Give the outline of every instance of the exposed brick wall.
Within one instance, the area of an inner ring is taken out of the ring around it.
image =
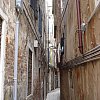
[[[18,55],[18,99],[16,100],[25,100],[27,91],[27,74],[28,58],[29,48],[31,48],[34,55],[34,39],[36,39],[34,32],[37,32],[38,35],[38,19],[37,21],[34,17],[34,11],[30,7],[29,0],[25,0],[24,2],[26,6],[29,15],[31,19],[33,24],[34,24],[35,31],[33,31],[25,14],[25,12],[24,10],[21,16],[20,14],[19,20],[20,24],[19,29],[19,38]],[[5,73],[4,90],[4,100],[13,100],[13,86],[14,80],[13,82],[14,74],[14,58],[15,46],[14,48],[15,41],[15,37],[16,19],[15,2],[16,1],[8,0],[2,0],[2,4],[0,0],[0,8],[2,8],[2,9],[7,16],[8,18],[7,28],[6,39],[6,48],[5,69]],[[41,96],[42,99],[44,97],[41,94],[43,91],[44,93],[43,89],[40,89],[41,85],[41,82],[45,81],[43,79],[44,71],[46,71],[45,67],[47,67],[46,63],[43,61],[38,61],[40,60],[38,59],[43,60],[43,56],[41,46],[39,46],[39,52],[37,49],[37,55],[36,57],[34,56],[33,67],[33,86],[33,95],[29,100],[32,100],[33,97],[35,97],[35,99],[40,98],[40,94]],[[45,7],[44,1],[38,1],[40,2],[41,10],[42,8],[43,12],[45,8],[44,5]],[[45,12],[44,12],[43,13],[43,34],[45,30],[44,24],[45,26],[45,19],[44,21]],[[34,91],[38,88],[41,90],[36,94],[34,94],[38,91]],[[39,77],[39,68],[41,67],[44,69],[40,69],[41,72]],[[39,79],[40,77],[40,81]]]

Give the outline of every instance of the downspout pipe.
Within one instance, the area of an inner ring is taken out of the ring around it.
[[[13,96],[13,100],[17,100],[17,76],[18,62],[18,38],[19,28],[19,24],[18,15],[16,21],[16,26],[15,39],[15,48],[14,61],[14,83]]]
[[[76,0],[76,4],[77,14],[77,19],[78,29],[78,33],[79,45],[79,50],[82,55],[83,53],[83,45],[82,36],[81,23],[81,15],[80,4],[80,0]]]

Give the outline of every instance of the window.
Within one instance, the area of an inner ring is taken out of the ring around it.
[[[38,13],[37,6],[37,0],[30,0],[30,5],[31,7],[34,11],[34,16],[37,20],[38,17]]]
[[[54,26],[54,38],[56,38],[56,36],[57,26]]]
[[[32,94],[31,93],[32,85],[32,52],[29,48],[29,52],[28,63],[28,95]]]
[[[64,53],[64,32],[63,35],[61,39],[61,55],[65,54]]]
[[[38,26],[40,35],[42,38],[42,11],[39,7],[39,19]]]
[[[58,88],[58,73],[59,72],[55,71],[55,88]]]

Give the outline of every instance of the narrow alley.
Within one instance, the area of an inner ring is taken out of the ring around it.
[[[100,100],[100,85],[99,87],[100,81],[100,41],[100,0],[0,0],[0,100]]]

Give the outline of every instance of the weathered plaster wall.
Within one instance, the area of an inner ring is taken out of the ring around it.
[[[4,91],[4,100],[12,100],[13,98],[13,81],[14,83],[13,79],[14,73],[13,74],[14,70],[14,46],[15,36],[16,18],[15,5],[15,1],[9,0],[10,1],[6,0],[2,0],[0,4],[0,8],[2,8],[2,10],[8,17],[7,29],[6,40],[6,56],[5,63],[6,61],[5,66],[5,74]],[[30,46],[34,52],[33,42],[34,44],[34,33],[31,28],[25,15],[24,12],[23,12],[19,19],[20,23],[19,30],[19,40],[18,57],[18,100],[25,100],[27,91],[27,73],[28,57],[28,52]],[[24,2],[28,5],[27,6],[28,11],[31,9],[29,3],[29,1],[28,0]],[[32,14],[32,9],[30,13],[32,19],[34,19],[34,16]]]
[[[62,74],[61,81],[61,100],[99,100],[100,98],[100,96],[98,95],[100,92],[100,88],[99,83],[100,85],[100,78],[99,80],[100,74],[99,68],[100,64],[100,61],[98,60],[96,61],[90,62],[80,66],[77,67],[79,68],[76,68],[68,70],[61,70],[61,76]]]
[[[60,71],[61,81],[61,100],[99,100],[100,98],[100,96],[98,95],[100,92],[99,90],[100,86],[99,87],[100,82],[99,77],[100,71],[99,65],[100,67],[100,59],[96,60],[88,62],[85,63],[68,70],[68,69],[61,69]],[[83,47],[84,53],[99,45],[100,45],[100,32],[99,28],[100,24],[100,10],[97,11],[89,22],[88,24],[88,20],[94,10],[95,6],[94,0],[80,0],[81,2],[81,21],[86,23],[86,31],[87,32],[83,33]],[[66,62],[71,60],[72,59],[81,55],[79,51],[78,45],[78,41],[77,24],[77,20],[76,5],[75,0],[69,0],[68,8],[67,9],[65,14],[64,21],[63,22],[65,26],[65,30],[63,30],[65,33],[65,48],[64,59]],[[65,67],[67,68],[67,66]]]
[[[56,38],[57,46],[60,42],[61,34],[61,27],[60,29],[61,25],[61,7],[60,9],[61,6],[60,5],[61,1],[59,0],[54,0],[54,6],[55,4],[54,13],[55,16],[54,17],[55,23],[54,21],[54,26],[56,26],[55,34],[56,32],[55,36],[56,34]]]
[[[62,26],[62,32],[65,32],[65,58],[66,60],[70,60],[80,55],[81,55],[79,51],[79,44],[78,35],[77,20],[76,2],[75,0],[70,0],[67,7],[65,15],[63,19]],[[95,47],[100,44],[100,40],[99,37],[100,39],[99,33],[100,33],[98,28],[99,28],[100,21],[99,14],[100,16],[100,11],[97,11],[90,21],[88,22],[89,19],[94,10],[95,6],[94,5],[94,0],[92,1],[87,1],[89,0],[82,1],[82,0],[80,1],[81,7],[81,22],[85,22],[86,24],[86,31],[87,32],[83,33],[83,48],[84,52],[86,52],[91,49]]]

